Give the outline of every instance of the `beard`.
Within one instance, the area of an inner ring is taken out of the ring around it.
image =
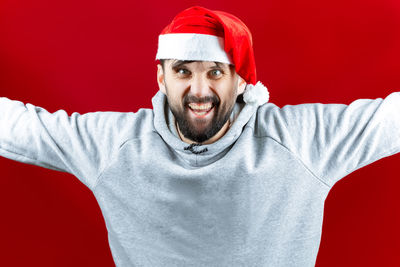
[[[217,96],[213,95],[200,98],[190,95],[185,95],[182,101],[182,104],[175,104],[167,98],[169,106],[175,118],[180,131],[183,136],[197,143],[201,143],[209,139],[219,132],[228,120],[233,110],[235,103],[235,99],[233,96],[230,103],[226,102],[222,104]],[[212,118],[198,118],[194,120],[190,117],[189,103],[207,103],[211,102],[213,106],[213,111]]]

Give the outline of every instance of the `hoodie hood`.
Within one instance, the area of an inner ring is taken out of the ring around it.
[[[269,101],[269,94],[267,88],[259,82],[255,85],[247,84],[243,97],[245,103],[236,103],[230,118],[231,126],[223,136],[212,144],[199,144],[195,143],[191,144],[182,141],[177,134],[175,123],[175,119],[169,107],[166,95],[159,90],[152,99],[154,115],[154,127],[164,141],[177,153],[187,161],[190,165],[201,166],[207,165],[222,157],[238,139],[241,134],[244,127],[256,112],[259,106]]]

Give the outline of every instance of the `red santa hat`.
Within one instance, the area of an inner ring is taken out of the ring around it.
[[[248,85],[255,85],[257,80],[256,73],[256,69],[251,35],[250,31],[244,23],[238,18],[231,14],[221,11],[210,10],[199,6],[194,6],[183,11],[176,15],[172,22],[164,28],[159,36],[158,49],[156,59],[169,59],[188,60],[211,61],[233,64],[238,75],[244,79]]]

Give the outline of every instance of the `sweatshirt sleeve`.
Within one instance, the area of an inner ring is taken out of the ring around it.
[[[281,109],[275,108],[264,115],[270,118],[266,123],[267,132],[280,143],[297,156],[310,171],[321,180],[331,186],[348,174],[364,166],[380,159],[400,152],[400,92],[395,92],[382,99],[359,99],[348,105],[340,104],[312,104],[290,105],[285,106]]]
[[[40,107],[1,97],[0,102],[0,155],[13,160],[73,174],[87,186],[92,189],[98,177],[122,142],[121,137],[123,132],[122,127],[126,129],[132,119],[132,113],[104,112],[97,112],[84,114],[74,113],[70,116],[62,109],[51,113]]]

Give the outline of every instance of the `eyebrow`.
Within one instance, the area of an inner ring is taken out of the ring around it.
[[[194,60],[190,61],[186,60],[177,60],[172,64],[171,68],[174,69],[176,69],[182,66],[183,65],[190,63],[195,62]]]
[[[213,62],[215,63],[217,67],[221,68],[225,68],[225,64],[224,66],[223,63],[219,62]],[[213,67],[215,67],[214,65]]]
[[[171,68],[174,69],[174,70],[179,68],[186,64],[193,63],[191,62],[196,62],[196,60],[177,60],[172,64]],[[218,67],[223,69],[225,68],[223,64],[224,63],[218,62],[212,62],[216,65],[214,66],[210,66],[213,67]]]

